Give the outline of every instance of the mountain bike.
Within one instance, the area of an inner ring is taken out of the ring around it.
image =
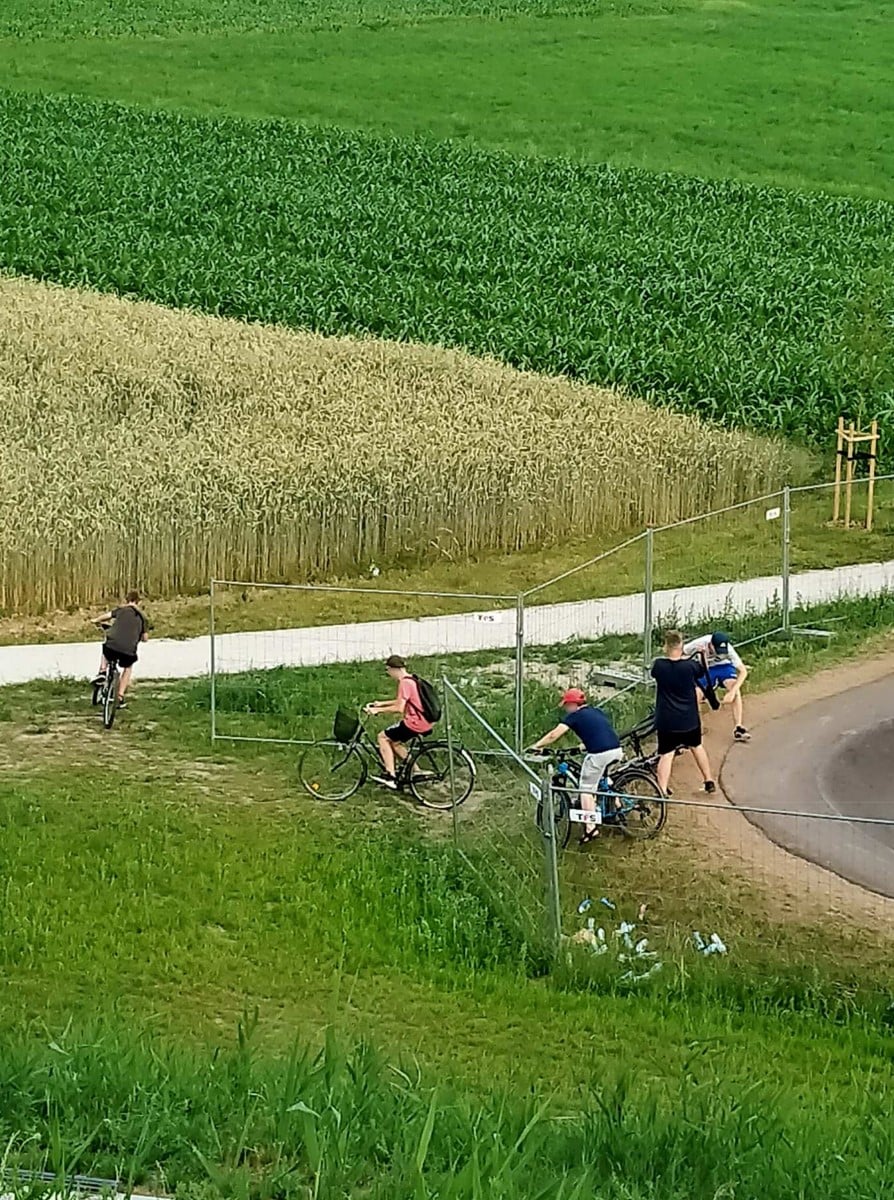
[[[374,772],[385,770],[378,749],[358,715],[339,708],[336,714],[332,737],[314,742],[303,751],[298,764],[299,776],[303,787],[310,795],[323,800],[344,801],[356,793],[368,779],[371,766]],[[432,809],[447,810],[462,804],[471,793],[475,784],[477,771],[473,757],[461,746],[421,735],[409,742],[407,758],[395,761],[395,777],[398,791],[408,791],[419,804]]]
[[[117,662],[108,660],[102,682],[94,682],[93,687],[92,702],[94,706],[102,705],[102,721],[105,729],[111,729],[113,725],[118,706],[119,670]]]
[[[638,760],[618,762],[610,775],[606,773],[600,780],[595,797],[603,828],[616,831],[631,839],[643,840],[655,837],[664,826],[667,814],[665,799],[652,768],[644,764],[649,760],[641,756]],[[559,846],[565,848],[570,840],[573,812],[580,811],[579,790],[580,771],[584,755],[580,750],[554,754],[551,781],[555,835]],[[542,797],[537,806],[537,824],[544,836],[548,834],[546,802]]]

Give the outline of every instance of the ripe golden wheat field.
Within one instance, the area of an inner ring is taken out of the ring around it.
[[[157,597],[202,590],[211,575],[254,579],[307,579],[402,559],[510,550],[567,536],[673,519],[742,498],[806,469],[804,459],[780,443],[738,432],[706,430],[700,422],[615,392],[519,371],[460,352],[380,341],[325,337],[225,320],[14,278],[0,279],[0,495],[5,516],[0,534],[0,604],[7,611],[36,612],[91,602],[133,581]]]

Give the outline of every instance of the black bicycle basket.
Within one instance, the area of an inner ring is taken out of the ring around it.
[[[349,743],[354,739],[360,728],[360,724],[355,713],[339,707],[336,712],[333,728],[333,735],[335,740],[343,744]]]

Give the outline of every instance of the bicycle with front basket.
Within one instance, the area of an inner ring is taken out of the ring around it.
[[[355,794],[369,778],[371,766],[375,774],[384,769],[379,751],[358,714],[339,709],[336,714],[332,737],[314,742],[304,750],[299,761],[299,776],[304,789],[315,798],[337,802],[346,800]],[[432,809],[447,810],[463,804],[474,788],[477,772],[476,765],[470,753],[459,745],[421,735],[409,742],[407,758],[397,760],[395,777],[398,791],[408,791],[419,804]]]

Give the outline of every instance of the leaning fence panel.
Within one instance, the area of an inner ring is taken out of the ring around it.
[[[619,723],[626,722],[643,703],[643,648],[646,606],[645,590],[646,534],[641,534],[530,590],[524,595],[524,742],[533,741],[555,720],[560,695],[568,688],[579,688],[612,709]]]
[[[453,810],[454,834],[458,848],[478,874],[496,906],[524,929],[532,954],[545,961],[552,955],[559,935],[558,883],[548,842],[543,835],[545,825],[542,811],[537,815],[544,798],[538,773],[509,745],[510,729],[499,725],[495,714],[482,712],[459,688],[445,678],[443,682],[448,739],[452,745],[468,744],[474,730],[476,740],[494,753],[478,757],[475,788],[467,800]]]

